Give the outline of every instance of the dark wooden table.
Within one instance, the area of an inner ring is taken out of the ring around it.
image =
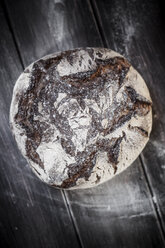
[[[165,247],[165,23],[163,1],[153,0],[95,0],[15,0],[4,0],[0,5],[0,136],[0,247],[23,248],[47,248],[66,247],[77,248],[81,247],[98,248],[139,248]],[[51,188],[42,183],[31,171],[26,161],[22,157],[10,132],[8,117],[13,87],[16,80],[25,67],[35,60],[47,54],[58,51],[84,46],[109,47],[124,55],[142,75],[148,85],[153,101],[153,128],[150,140],[140,157],[127,170],[110,181],[93,189],[85,190],[64,191]]]

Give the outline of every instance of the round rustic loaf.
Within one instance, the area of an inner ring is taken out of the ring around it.
[[[42,58],[35,62],[25,69],[18,79],[14,88],[12,101],[10,111],[10,121],[11,127],[19,148],[26,159],[37,176],[45,182],[53,186],[66,189],[87,188],[95,186],[108,180],[128,167],[138,156],[148,141],[152,123],[151,99],[146,84],[139,74],[123,56],[111,50],[102,48],[82,48],[58,53],[52,54]]]

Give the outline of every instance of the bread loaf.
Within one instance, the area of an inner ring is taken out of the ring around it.
[[[152,121],[151,98],[145,82],[139,74],[123,56],[111,50],[102,48],[80,48],[46,56],[33,63],[25,69],[18,79],[14,88],[10,111],[10,122],[11,128],[19,148],[33,170],[38,177],[48,184],[60,188],[69,189],[93,187],[108,180],[124,170],[136,159],[148,141],[151,130]]]

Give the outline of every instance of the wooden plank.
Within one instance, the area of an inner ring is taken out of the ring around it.
[[[12,22],[12,26],[14,31],[16,35],[16,39],[21,53],[24,64],[26,66],[35,60],[43,56],[54,52],[59,51],[70,49],[75,47],[96,46],[100,45],[99,36],[96,35],[96,29],[92,22],[91,15],[90,17],[89,12],[88,5],[79,1],[50,0],[46,1],[43,0],[35,1],[30,0],[13,2],[12,0],[7,0],[7,5],[10,12]],[[95,40],[91,40],[91,35],[95,36]]]
[[[0,104],[0,169],[0,247],[22,247],[32,247],[36,248],[41,247],[72,247],[79,247],[79,243],[76,236],[69,213],[60,191],[50,188],[41,182],[34,176],[26,162],[22,157],[19,152],[10,131],[8,118],[13,86],[16,79],[22,71],[22,68],[13,41],[12,37],[6,22],[1,7],[0,10],[0,28],[1,32],[0,49]]]
[[[90,190],[77,190],[67,193],[75,219],[79,227],[83,242],[85,247],[118,247],[120,248],[125,247],[130,248],[134,247],[136,248],[143,247],[147,248],[156,247],[164,247],[153,210],[151,201],[149,200],[150,196],[146,185],[145,184],[145,179],[138,159],[130,168],[110,181]]]
[[[147,184],[145,182],[143,173],[138,159],[132,167],[122,174],[118,176],[109,182],[94,189],[69,192],[65,193],[73,220],[76,228],[80,234],[82,242],[82,246],[87,247],[153,247],[163,247],[163,243]],[[38,1],[18,1],[14,4],[12,0],[8,0],[7,5],[18,46],[20,50],[23,60],[26,65],[38,58],[48,53],[58,50],[63,50],[74,47],[89,46],[101,46],[102,42],[92,15],[90,8],[86,1],[46,1],[42,0]],[[26,34],[23,38],[24,30],[26,30]],[[62,35],[58,36],[59,32]]]
[[[149,185],[155,206],[156,206],[164,234],[165,236],[165,106],[164,102],[165,94],[165,83],[164,85],[165,72],[164,68],[165,62],[165,36],[164,27],[165,19],[164,15],[162,1],[153,0],[149,1],[142,1],[144,0],[136,1],[129,0],[123,1],[118,0],[113,3],[110,1],[96,1],[97,4],[95,5],[98,17],[101,21],[101,25],[104,30],[105,36],[109,46],[126,56],[135,67],[143,76],[149,88],[153,102],[153,128],[150,140],[142,155],[142,160],[144,164],[144,168],[147,176]]]

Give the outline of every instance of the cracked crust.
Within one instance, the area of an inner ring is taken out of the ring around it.
[[[26,159],[37,176],[45,182],[56,187],[68,189],[93,187],[108,180],[128,167],[137,157],[147,143],[151,129],[152,123],[152,118],[151,99],[146,84],[139,74],[123,56],[108,49],[98,48],[82,48],[49,55],[31,64],[21,75],[18,79],[14,88],[12,101],[10,111],[10,121],[11,127],[19,148]]]

